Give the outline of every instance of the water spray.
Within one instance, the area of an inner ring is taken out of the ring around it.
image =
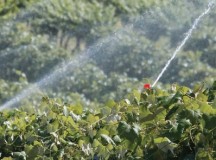
[[[11,99],[0,106],[0,110],[11,108],[22,100],[34,94],[35,92],[35,90],[42,89],[46,88],[46,86],[50,85],[56,80],[64,75],[69,68],[71,68],[75,69],[82,66],[86,63],[87,63],[89,58],[94,57],[103,46],[103,45],[108,43],[111,42],[119,41],[119,39],[118,35],[120,35],[125,32],[124,31],[132,28],[131,26],[127,26],[115,33],[110,35],[107,37],[101,39],[97,42],[91,46],[83,53],[76,56],[71,60],[69,60],[63,64],[59,65],[56,70],[45,76],[34,84],[30,85],[25,89],[20,92]]]
[[[209,13],[211,9],[215,6],[215,1],[211,1],[208,5],[208,8],[202,13],[201,14],[198,18],[196,18],[192,26],[188,31],[186,34],[185,38],[182,41],[178,47],[177,47],[172,56],[167,62],[162,70],[159,74],[158,76],[152,85],[152,87],[154,87],[163,75],[165,71],[166,71],[170,64],[176,56],[177,54],[182,48],[190,37],[191,37],[192,33],[196,28],[202,18]]]
[[[72,60],[68,62],[64,66],[60,66],[59,69],[56,70],[47,76],[46,76],[36,83],[32,85],[31,85],[16,95],[11,99],[2,105],[0,106],[0,110],[7,109],[5,108],[10,108],[23,99],[33,94],[38,88],[42,88],[46,87],[46,84],[50,84],[53,83],[53,80],[60,75],[63,75],[68,68],[74,68],[82,66],[82,65],[88,61],[88,58],[92,57],[96,54],[98,50],[104,46],[102,45],[108,42],[119,40],[117,36],[115,35],[116,36],[111,35],[101,40],[97,43],[92,46],[88,49],[87,49],[86,53],[81,54]],[[186,36],[181,43],[176,49],[172,56],[168,61],[165,66],[162,70],[153,84],[152,87],[154,87],[159,80],[167,69],[172,61],[176,56],[177,54],[185,44],[186,42],[190,37],[194,29],[195,29],[199,22],[204,16],[204,15],[208,14],[215,4],[214,0],[213,2],[209,3],[208,8],[196,19],[191,28],[186,34]],[[149,89],[151,87],[150,84],[148,84],[144,86],[145,89]]]

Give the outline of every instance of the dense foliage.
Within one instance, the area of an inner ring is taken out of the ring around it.
[[[151,83],[157,76],[194,21],[208,6],[207,2],[198,0],[191,1],[136,0],[15,0],[1,0],[0,6],[0,108],[12,98],[14,103],[7,107],[18,107],[18,109],[0,111],[0,158],[5,159],[68,159],[72,158],[77,159],[206,159],[215,159],[215,129],[214,124],[216,103],[215,96],[216,84],[215,80],[216,74],[216,27],[216,10],[212,9],[202,20],[187,42],[158,83],[157,88],[147,89],[141,92],[143,83]],[[206,86],[196,84],[205,81]],[[22,95],[20,99],[14,95]],[[195,85],[194,89],[187,88]],[[162,85],[164,90],[159,89]],[[39,102],[43,95],[43,100]]]
[[[214,123],[216,118],[216,98],[216,80],[213,85],[206,89],[203,84],[195,86],[192,90],[186,87],[175,85],[169,91],[165,91],[155,88],[147,89],[142,92],[134,91],[124,100],[116,102],[111,100],[101,107],[92,109],[78,104],[65,104],[59,101],[45,97],[43,98],[39,108],[37,108],[33,111],[27,112],[22,109],[17,109],[1,112],[0,123],[0,154],[2,159],[10,159],[14,158],[25,159],[108,159],[168,159],[181,159],[212,160],[216,158],[215,150],[216,146],[215,138],[216,132]]]

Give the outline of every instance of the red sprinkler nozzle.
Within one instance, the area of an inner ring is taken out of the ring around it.
[[[144,84],[143,88],[146,89],[151,89],[151,84],[147,83],[145,84]]]

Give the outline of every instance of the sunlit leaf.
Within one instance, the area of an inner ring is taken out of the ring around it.
[[[69,110],[74,112],[75,114],[80,115],[82,114],[83,110],[83,109],[82,105],[78,104],[74,105],[70,105],[68,108]]]
[[[113,139],[108,136],[109,135],[103,134],[101,134],[101,137],[109,144],[116,145],[114,141],[112,140]]]
[[[131,103],[129,99],[125,99],[126,104],[128,105],[132,104]]]
[[[137,124],[133,124],[132,127],[132,129],[137,136],[139,136],[139,131],[140,133],[141,127]]]
[[[12,155],[14,158],[21,158],[25,160],[26,160],[26,154],[23,150],[22,152],[13,152]]]
[[[6,157],[2,158],[2,160],[13,160],[13,158],[11,157]]]
[[[117,135],[116,134],[113,138],[113,139],[116,143],[120,143],[122,141],[120,137]]]
[[[76,122],[80,120],[81,120],[81,116],[80,115],[76,115],[72,110],[70,113],[70,114],[74,121]]]
[[[177,146],[176,144],[172,142],[166,137],[159,137],[154,139],[154,143],[156,144],[159,149],[166,153],[169,151],[174,155],[174,151],[173,151]]]
[[[89,123],[93,123],[98,121],[99,119],[99,117],[97,116],[92,115],[94,114],[90,114],[87,116],[87,120]]]
[[[200,101],[207,102],[208,98],[207,96],[202,93],[200,93],[197,95],[197,99]]]
[[[96,139],[94,139],[93,142],[93,147],[98,147],[101,143]]]
[[[211,106],[205,102],[199,102],[198,105],[199,103],[199,108],[202,113],[211,114],[216,114],[216,109],[212,108],[212,106]]]
[[[63,107],[63,112],[64,116],[68,116],[69,115],[68,110],[66,106]]]
[[[203,149],[205,148],[200,148],[199,147],[198,152],[197,151],[195,156],[196,160],[213,160],[213,156],[212,158],[211,153],[208,152],[210,151]]]
[[[140,100],[140,96],[141,94],[138,90],[134,90],[133,93],[134,97],[138,104],[139,104]]]
[[[105,105],[108,107],[113,108],[111,107],[115,106],[116,103],[114,102],[116,101],[110,100],[108,102],[107,101]]]

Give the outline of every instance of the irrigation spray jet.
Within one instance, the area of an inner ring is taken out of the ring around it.
[[[209,13],[211,9],[215,6],[215,1],[211,1],[208,5],[208,7],[203,13],[202,12],[198,18],[196,18],[192,26],[188,31],[186,34],[185,38],[184,38],[180,44],[176,49],[172,55],[172,56],[167,62],[162,70],[159,74],[155,81],[153,82],[152,87],[154,87],[163,75],[165,71],[166,71],[170,64],[176,56],[178,53],[182,48],[190,37],[191,37],[192,33],[196,28],[202,18]]]

